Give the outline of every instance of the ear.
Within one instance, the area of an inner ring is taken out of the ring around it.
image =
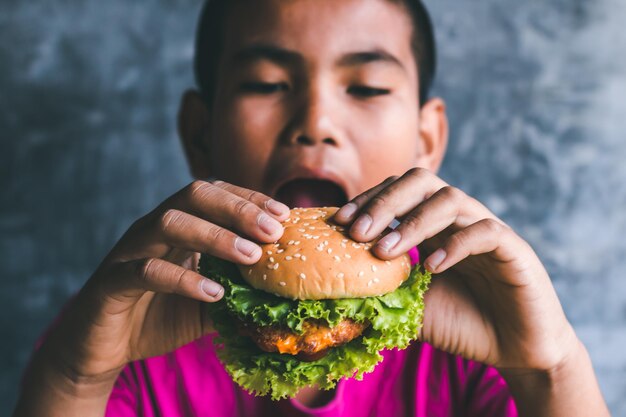
[[[419,155],[417,155],[418,162],[418,166],[426,168],[433,172],[437,172],[443,160],[447,148],[449,129],[445,102],[439,98],[432,98],[425,103],[420,110],[420,125],[419,129],[420,137]]]
[[[210,131],[210,112],[203,98],[200,93],[194,90],[187,90],[182,97],[178,117],[178,132],[190,169],[192,176],[197,179],[205,179],[211,176],[209,145],[206,140]]]

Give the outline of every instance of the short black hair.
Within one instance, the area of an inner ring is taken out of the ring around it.
[[[197,85],[208,104],[211,105],[214,96],[218,65],[222,50],[223,26],[225,22],[229,5],[233,5],[233,0],[206,0],[202,9],[198,23],[195,42],[194,71]],[[434,81],[436,70],[436,44],[432,24],[427,10],[420,0],[386,0],[403,5],[410,15],[413,23],[412,47],[418,69],[419,79],[419,92],[420,106],[428,100],[430,90]]]

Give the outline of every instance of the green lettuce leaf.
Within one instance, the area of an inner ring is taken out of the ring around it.
[[[423,298],[430,282],[430,274],[414,266],[408,279],[394,292],[375,297],[333,300],[290,300],[252,288],[241,278],[238,268],[232,264],[214,257],[203,255],[200,262],[200,273],[220,283],[225,289],[225,295],[218,303],[206,304],[207,312],[220,336],[216,339],[218,356],[235,382],[248,391],[257,395],[271,395],[273,400],[294,396],[302,387],[316,385],[323,389],[332,389],[339,379],[352,377],[361,380],[364,373],[371,372],[382,359],[379,352],[384,349],[405,348],[418,336],[421,327],[424,307]],[[345,345],[331,349],[328,355],[316,361],[304,362],[289,354],[268,353],[261,351],[249,338],[239,335],[233,323],[233,315],[243,321],[261,326],[277,325],[287,327],[293,331],[302,334],[304,320],[313,319],[325,321],[331,328],[347,317],[358,322],[370,321],[371,325],[365,330],[362,336]]]

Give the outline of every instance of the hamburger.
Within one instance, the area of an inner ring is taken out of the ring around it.
[[[274,400],[294,396],[302,387],[315,385],[323,389],[332,389],[340,378],[362,379],[364,373],[371,372],[382,359],[380,350],[405,347],[419,336],[424,308],[423,297],[431,276],[417,267],[411,268],[410,256],[406,255],[389,261],[379,259],[370,252],[376,241],[361,244],[351,239],[344,228],[331,221],[338,208],[294,208],[284,224],[284,235],[276,242],[262,245],[263,255],[257,263],[251,266],[236,265],[204,254],[200,262],[200,273],[220,283],[226,291],[220,302],[206,305],[207,313],[219,335],[215,340],[218,356],[235,382],[248,391],[257,395],[270,395]]]

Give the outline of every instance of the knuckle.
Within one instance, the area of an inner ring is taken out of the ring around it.
[[[494,234],[500,234],[504,229],[504,227],[497,221],[493,219],[489,218],[485,219],[484,218],[481,222],[486,229],[487,229],[489,233]]]
[[[178,224],[183,213],[181,211],[174,209],[168,209],[160,216],[158,222],[160,230],[166,234],[171,230],[173,226]]]
[[[255,207],[250,201],[243,199],[238,199],[234,204],[234,211],[237,216],[241,217],[245,217],[245,215],[249,213],[256,212]]]
[[[385,207],[386,206],[388,202],[388,198],[387,197],[384,193],[379,193],[370,200],[370,202],[369,206],[367,210],[369,212],[376,210],[381,207]]]
[[[389,184],[394,182],[398,180],[400,176],[394,175],[386,178],[383,182],[383,184]]]
[[[418,209],[413,212],[407,215],[403,222],[406,228],[414,230],[418,230],[422,225],[422,218],[421,211],[422,210]]]
[[[182,293],[186,282],[189,281],[188,272],[190,271],[183,269],[176,274],[176,277],[173,282],[173,286],[178,293]]]
[[[148,258],[143,260],[138,263],[136,273],[135,275],[137,280],[141,283],[145,283],[149,281],[150,276],[153,272],[155,265],[156,258]]]
[[[462,232],[457,232],[449,237],[447,244],[448,247],[451,248],[457,249],[465,246],[466,242],[466,237],[464,233]]]
[[[200,180],[196,180],[189,185],[188,190],[188,195],[190,199],[194,199],[205,195],[212,186],[213,185],[205,181]]]
[[[421,178],[429,174],[429,172],[427,169],[420,167],[416,167],[409,169],[405,174],[405,176],[412,177]]]
[[[264,196],[260,193],[256,191],[252,190],[248,190],[244,198],[249,201],[261,201],[266,200],[265,203],[267,203],[267,197]]]
[[[447,185],[449,186],[444,186],[440,191],[441,195],[442,195],[447,199],[451,200],[454,202],[459,202],[465,198],[465,193],[458,188],[451,186]]]
[[[227,240],[230,234],[228,233],[226,229],[219,227],[214,228],[216,229],[211,229],[207,230],[208,239],[206,240],[212,240],[216,242],[223,242]]]

